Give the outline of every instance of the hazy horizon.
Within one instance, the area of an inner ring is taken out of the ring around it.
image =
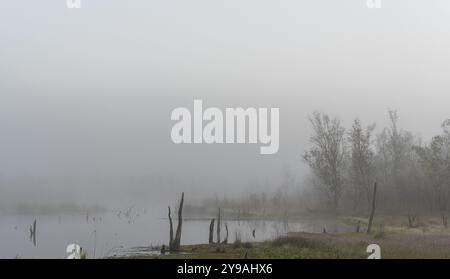
[[[308,171],[300,156],[309,146],[310,128],[307,116],[317,110],[339,118],[348,129],[356,116],[365,125],[377,123],[376,133],[389,124],[387,110],[397,110],[401,128],[420,135],[425,142],[441,131],[440,123],[449,117],[450,59],[449,17],[450,3],[446,1],[383,1],[383,9],[368,9],[365,0],[325,1],[237,1],[213,2],[204,0],[192,1],[140,1],[96,0],[82,1],[82,9],[67,9],[65,1],[31,1],[17,0],[3,3],[0,12],[0,204],[12,205],[17,202],[114,204],[138,201],[165,205],[178,199],[179,193],[184,190],[194,199],[240,195],[257,187],[273,191],[282,184],[283,172],[288,168],[300,184]],[[223,144],[175,145],[170,138],[171,125],[170,114],[175,107],[193,107],[193,99],[202,99],[206,107],[280,107],[280,146],[277,154],[260,156],[258,145]]]

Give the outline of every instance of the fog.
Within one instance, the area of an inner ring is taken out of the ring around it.
[[[82,1],[82,9],[68,9],[64,1],[32,1],[18,0],[1,3],[0,11],[0,209],[20,204],[68,204],[114,206],[118,204],[142,203],[163,210],[184,191],[190,201],[219,197],[236,197],[252,191],[273,191],[282,185],[286,168],[292,173],[298,187],[302,188],[308,169],[300,156],[310,145],[311,128],[307,117],[316,110],[340,118],[345,127],[350,127],[354,118],[359,116],[363,124],[377,123],[376,133],[389,124],[387,110],[396,110],[402,128],[420,136],[426,141],[441,131],[440,124],[449,117],[450,59],[450,4],[446,1],[383,1],[383,9],[368,9],[364,0],[330,1],[204,1],[140,1],[96,0]],[[174,144],[169,137],[174,122],[170,120],[171,111],[178,107],[193,108],[193,99],[202,99],[205,107],[280,107],[280,147],[277,154],[259,155],[259,145],[249,144]]]

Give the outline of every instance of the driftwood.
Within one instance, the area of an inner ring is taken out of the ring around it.
[[[178,251],[180,250],[180,246],[182,229],[182,213],[184,201],[184,193],[183,191],[182,195],[178,209],[178,222],[176,232],[174,237],[173,234],[173,226],[170,207],[169,205],[168,209],[168,213],[170,229],[169,242],[169,251],[173,252]]]
[[[212,244],[213,242],[214,226],[215,220],[214,218],[212,219],[211,220],[209,228],[209,243]]]
[[[374,187],[372,199],[372,206],[367,229],[367,234],[370,234],[373,221],[376,205],[376,196],[377,188],[377,184],[375,181],[374,186]]]

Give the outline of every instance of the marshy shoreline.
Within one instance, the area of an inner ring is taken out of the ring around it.
[[[351,216],[342,216],[337,218],[342,222],[359,226],[360,232],[356,232],[335,233],[321,232],[323,233],[290,232],[283,236],[279,236],[271,240],[248,242],[237,241],[226,244],[203,244],[181,245],[179,252],[161,254],[156,248],[148,248],[142,247],[139,254],[118,257],[129,259],[366,259],[370,254],[367,250],[368,245],[373,244],[379,245],[381,250],[381,258],[390,259],[416,259],[420,258],[441,259],[450,259],[450,231],[439,224],[439,218],[423,217],[418,225],[410,228],[403,217],[386,216],[377,218],[373,232],[368,234],[364,231],[365,219]]]

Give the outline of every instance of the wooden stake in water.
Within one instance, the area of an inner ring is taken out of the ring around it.
[[[30,224],[30,241],[32,241],[35,247],[36,245],[36,218],[31,226]]]

